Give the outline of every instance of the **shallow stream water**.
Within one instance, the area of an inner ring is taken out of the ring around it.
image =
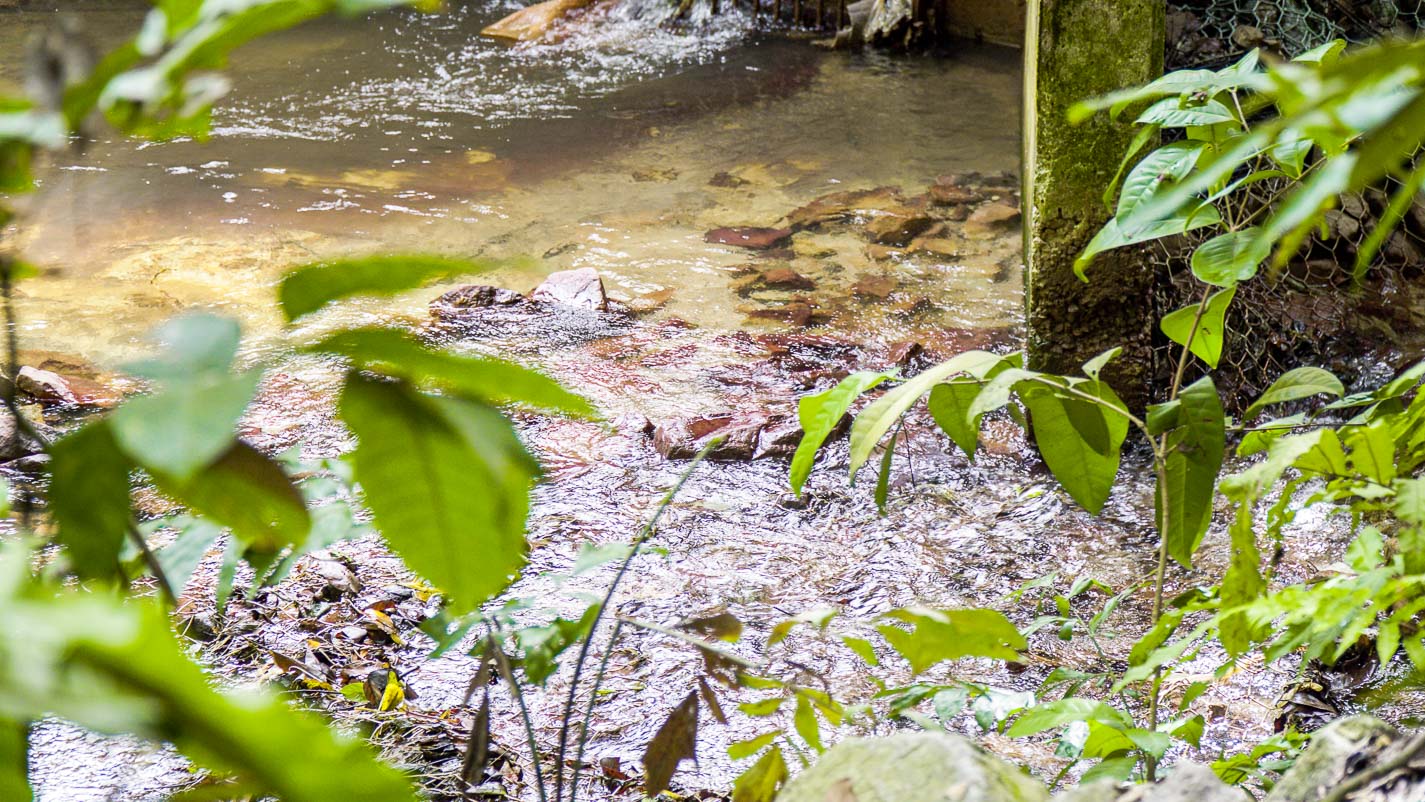
[[[560,43],[511,48],[476,35],[517,3],[461,4],[443,14],[315,23],[242,49],[234,63],[235,92],[216,109],[212,141],[147,144],[103,138],[47,167],[39,193],[23,199],[18,245],[47,271],[20,298],[24,345],[112,367],[144,350],[147,329],[181,310],[210,309],[239,317],[249,334],[246,358],[276,366],[244,434],[270,448],[306,442],[309,455],[336,454],[350,444],[331,418],[332,367],[288,356],[293,345],[334,324],[423,322],[440,286],[393,300],[351,302],[292,332],[280,328],[272,288],[286,266],[341,254],[420,250],[460,256],[533,257],[477,279],[526,292],[555,270],[596,267],[612,297],[657,308],[622,329],[579,333],[557,323],[450,340],[451,347],[502,353],[543,368],[590,396],[610,420],[634,414],[657,420],[747,408],[789,412],[805,377],[750,371],[789,341],[799,357],[885,367],[896,344],[915,342],[942,356],[964,347],[1013,348],[1019,337],[1022,274],[1016,228],[948,229],[938,252],[876,248],[849,228],[797,234],[789,248],[766,257],[705,241],[704,232],[721,226],[777,224],[789,211],[834,191],[895,185],[913,197],[946,173],[1018,171],[1019,53],[967,43],[939,56],[826,53],[803,42],[756,35],[735,15],[683,33],[614,12],[571,29]],[[812,479],[809,504],[788,503],[785,459],[704,465],[688,485],[656,540],[668,555],[641,559],[623,594],[624,613],[662,623],[728,609],[747,623],[750,654],[781,617],[826,604],[863,618],[904,604],[995,604],[1022,582],[1055,571],[1124,587],[1152,571],[1151,501],[1137,481],[1127,481],[1098,520],[1078,511],[1048,481],[1019,435],[995,423],[987,456],[971,466],[914,415],[898,455],[889,515],[878,517],[866,486],[847,486],[844,446],[834,447]],[[569,567],[581,543],[627,542],[684,466],[662,459],[642,433],[527,417],[520,428],[549,471],[532,513],[533,564],[516,590],[557,604],[564,591],[542,573]],[[181,760],[158,747],[100,738],[53,722],[40,733],[33,769],[41,800],[153,800],[191,780]],[[590,757],[636,766],[648,737],[697,676],[696,657],[675,643],[640,633],[626,637],[596,719]],[[300,652],[317,579],[302,573],[263,605],[238,613],[264,624],[221,633],[225,649],[200,652],[224,682],[275,676],[261,649]],[[1209,727],[1214,750],[1266,735],[1280,676],[1264,670],[1213,689],[1206,699],[1224,711]],[[474,666],[463,656],[427,662],[419,637],[393,657],[420,695],[411,710],[432,719],[458,708]],[[794,299],[787,293],[738,291],[750,265],[786,264],[812,280],[818,315],[805,330],[754,314]],[[1053,664],[1090,659],[1089,646],[1039,638],[1028,671],[971,666],[966,677],[1031,690]],[[865,694],[868,684],[844,654],[801,636],[791,642],[805,671],[839,694]],[[734,770],[722,751],[753,725],[706,728],[697,764],[679,775],[682,788],[727,789]],[[35,5],[0,15],[0,88],[21,84],[21,41],[56,15]],[[375,540],[339,546],[369,588],[410,579]],[[103,45],[141,21],[141,3],[87,4],[78,17]],[[1053,775],[1052,747],[991,739],[991,746]],[[566,676],[533,704],[537,730],[551,737]],[[497,738],[513,749],[520,735],[513,709],[497,709]],[[1131,633],[1147,613],[1147,599],[1129,599],[1122,628]],[[891,280],[882,299],[854,291],[867,277]],[[609,577],[594,573],[581,589],[597,590]],[[430,775],[421,754],[395,750]],[[1012,203],[1012,176],[998,192]]]

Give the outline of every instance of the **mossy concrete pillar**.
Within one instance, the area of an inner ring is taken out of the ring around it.
[[[1058,373],[1074,373],[1084,361],[1114,346],[1123,346],[1124,353],[1105,376],[1131,406],[1140,407],[1146,402],[1151,359],[1151,297],[1154,275],[1138,250],[1123,249],[1100,255],[1089,272],[1090,281],[1084,284],[1072,273],[1075,258],[1109,216],[1102,197],[1134,133],[1128,122],[1112,123],[1102,114],[1076,126],[1067,122],[1067,111],[1075,102],[1154,79],[1163,71],[1165,0],[1029,0],[1026,23],[1024,115],[1024,206],[1028,359],[1031,368]]]

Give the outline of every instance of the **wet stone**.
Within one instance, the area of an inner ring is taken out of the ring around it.
[[[1018,204],[1008,200],[1001,200],[985,204],[974,210],[966,220],[966,230],[991,231],[995,230],[1002,226],[1006,227],[1020,220],[1021,212]]]
[[[458,310],[493,307],[517,307],[529,304],[529,299],[523,295],[512,290],[485,285],[469,285],[445,293],[433,301],[430,306],[432,314],[437,318],[453,316]]]
[[[888,298],[898,285],[897,280],[889,276],[877,275],[861,275],[851,287],[852,294],[860,297],[881,300]]]
[[[769,250],[785,244],[790,240],[793,230],[785,228],[744,227],[726,227],[709,230],[703,238],[707,243],[732,245],[753,250]]]
[[[848,222],[858,216],[871,212],[888,210],[903,206],[904,200],[899,187],[884,186],[871,189],[842,191],[823,196],[789,213],[786,219],[790,227],[795,230],[813,228],[830,223]]]
[[[576,270],[560,271],[552,274],[530,295],[533,301],[596,311],[607,311],[608,301],[601,278],[597,270],[590,268],[581,268]]]
[[[26,365],[19,370],[16,379],[18,389],[43,403],[56,404],[77,404],[77,397],[64,377],[50,371],[40,370]]]
[[[934,218],[924,215],[901,213],[891,213],[876,218],[866,225],[865,231],[875,244],[897,246],[904,246],[936,223]]]
[[[976,203],[984,199],[983,193],[967,187],[956,185],[945,185],[937,183],[929,188],[928,194],[932,203],[941,206],[951,206]]]
[[[737,188],[748,184],[749,182],[726,171],[721,171],[712,176],[708,183],[708,186],[719,188]]]
[[[773,289],[800,290],[811,290],[816,288],[816,282],[802,275],[790,267],[783,266],[772,268],[763,272],[760,278],[763,285]]]

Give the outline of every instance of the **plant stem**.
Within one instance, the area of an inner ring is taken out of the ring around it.
[[[556,755],[555,780],[555,801],[562,802],[564,785],[564,763],[567,751],[570,722],[574,714],[576,697],[582,675],[594,637],[605,612],[634,559],[647,541],[655,532],[659,521],[678,493],[707,454],[721,442],[721,438],[714,438],[693,459],[691,463],[661,500],[652,517],[635,539],[627,555],[620,565],[601,602],[580,648],[566,699]],[[571,780],[570,802],[574,801],[578,782]],[[599,688],[595,685],[591,691],[590,702],[591,706]],[[576,778],[580,766],[575,766],[572,771]],[[612,651],[613,644],[609,643],[608,651]],[[581,733],[581,741],[587,734]]]
[[[541,763],[542,759],[529,710],[521,688],[516,679],[499,640],[502,630],[497,619],[486,619],[491,634],[488,643],[497,670],[506,684],[510,688],[520,712],[525,732],[535,779],[535,783],[540,802],[546,802],[547,796]]]

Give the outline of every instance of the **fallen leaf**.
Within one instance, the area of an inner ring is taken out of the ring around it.
[[[652,798],[667,790],[670,781],[680,762],[685,759],[696,760],[696,745],[698,710],[698,691],[693,691],[673,710],[648,745],[643,758],[645,774],[645,795]]]

